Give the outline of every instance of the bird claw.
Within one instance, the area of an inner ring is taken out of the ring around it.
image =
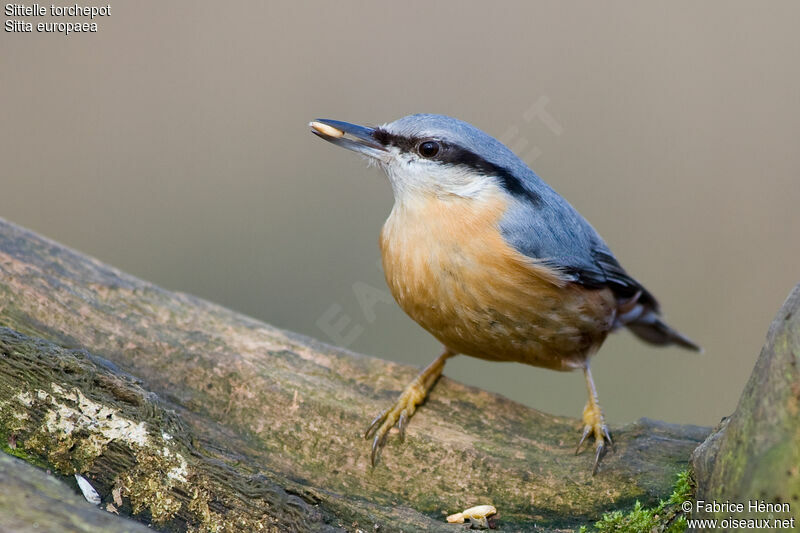
[[[582,435],[577,446],[575,450],[575,455],[578,455],[580,451],[581,447],[586,440],[589,435],[592,431],[592,427],[588,425],[587,424],[584,428]]]
[[[364,437],[365,439],[369,439],[371,436],[380,425],[387,416],[389,412],[388,408],[382,411],[375,417],[366,431]]]
[[[403,442],[405,438],[405,433],[407,425],[409,418],[407,409],[403,409],[399,418],[397,425],[401,442]]]
[[[595,458],[592,470],[592,476],[596,475],[600,462],[607,452],[609,448],[615,452],[614,444],[607,426],[604,421],[602,413],[598,405],[589,403],[584,410],[583,421],[584,419],[584,429],[580,440],[576,449],[576,456],[580,451],[581,447],[591,433],[595,442]]]
[[[374,434],[371,456],[371,463],[373,467],[378,463],[381,450],[385,446],[390,430],[397,425],[401,441],[405,439],[405,432],[409,420],[416,410],[416,406],[424,400],[426,391],[420,384],[415,381],[403,392],[393,406],[384,410],[374,419],[365,433],[365,438],[369,440]]]
[[[607,451],[607,448],[603,442],[599,442],[596,446],[595,458],[592,470],[592,476],[596,475],[600,461]]]
[[[615,444],[614,444],[607,426],[603,424],[601,429],[602,429],[604,437],[608,444],[612,452],[616,452]]]
[[[388,431],[384,433],[379,433],[375,435],[372,446],[371,451],[371,463],[373,468],[377,462],[380,455],[380,452],[385,444],[386,439],[388,435]]]

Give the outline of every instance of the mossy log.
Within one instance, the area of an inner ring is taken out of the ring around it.
[[[106,506],[162,531],[404,530],[453,531],[444,516],[479,503],[497,506],[501,529],[519,531],[571,530],[599,518],[604,511],[652,503],[669,495],[676,473],[687,468],[689,455],[711,430],[644,420],[613,429],[617,452],[608,454],[597,476],[591,477],[591,453],[573,454],[580,427],[579,420],[548,415],[443,377],[409,427],[405,442],[390,438],[378,467],[369,467],[369,445],[361,435],[377,409],[389,404],[418,371],[413,368],[348,352],[276,328],[189,295],[165,291],[0,219],[0,327],[0,417],[0,445],[4,450],[62,475],[81,474],[95,486]]]

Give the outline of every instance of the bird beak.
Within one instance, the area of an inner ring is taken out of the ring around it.
[[[376,129],[340,121],[327,119],[317,119],[309,123],[312,133],[331,143],[375,159],[385,159],[388,153],[385,147],[372,136]]]

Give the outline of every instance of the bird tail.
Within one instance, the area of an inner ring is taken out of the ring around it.
[[[657,345],[665,345],[674,344],[695,351],[701,352],[704,350],[700,346],[684,335],[669,326],[653,313],[644,316],[649,320],[640,320],[627,324],[627,327],[638,337],[646,342]]]
[[[623,322],[635,335],[644,341],[656,345],[667,345],[674,344],[690,350],[701,352],[704,351],[700,346],[676,330],[672,328],[663,321],[656,310],[643,307],[637,317],[627,322]]]
[[[699,345],[665,323],[660,316],[659,305],[653,296],[641,286],[637,293],[624,300],[618,300],[618,307],[614,328],[626,326],[638,337],[648,343],[656,345],[677,345],[686,349],[700,352],[704,351]]]

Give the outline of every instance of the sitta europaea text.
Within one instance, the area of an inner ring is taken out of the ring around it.
[[[589,397],[583,413],[584,429],[575,453],[591,434],[595,443],[593,474],[611,441],[588,363],[610,332],[625,326],[645,342],[700,350],[699,346],[663,322],[655,297],[624,270],[595,229],[569,204],[502,143],[469,124],[443,115],[417,114],[374,128],[321,118],[309,124],[317,136],[374,160],[388,176],[394,195],[394,206],[381,232],[380,243],[384,273],[395,300],[408,315],[445,345],[444,352],[411,382],[394,405],[380,413],[366,431],[366,439],[374,436],[371,459],[374,466],[390,431],[396,424],[402,435],[409,420],[441,374],[447,359],[459,353],[493,361],[511,361],[562,371],[583,369]]]

